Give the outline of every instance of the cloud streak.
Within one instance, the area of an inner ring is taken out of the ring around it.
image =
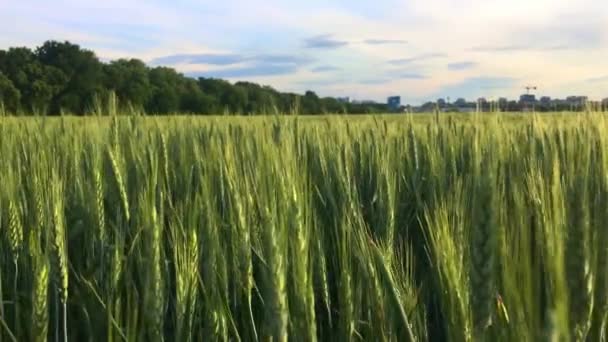
[[[425,75],[418,73],[403,72],[401,73],[387,73],[386,77],[371,78],[367,78],[358,82],[361,84],[365,84],[369,85],[390,83],[390,82],[402,80],[424,80],[429,78]]]
[[[396,75],[396,78],[401,79],[420,80],[427,79],[428,77],[422,74],[416,73],[401,73]]]
[[[199,64],[222,65],[231,65],[241,63],[247,60],[245,56],[237,54],[175,54],[177,55],[172,55],[156,58],[150,61],[151,64],[156,65],[164,65],[187,64]]]
[[[316,73],[322,73],[336,71],[342,70],[339,68],[334,66],[330,66],[328,65],[326,66],[319,66],[312,69],[311,68],[311,72]]]
[[[153,59],[149,64],[156,65],[208,65],[219,68],[202,71],[194,71],[188,72],[188,76],[199,77],[213,77],[218,78],[241,79],[249,77],[276,76],[294,74],[304,66],[314,62],[316,60],[306,56],[282,54],[270,54],[250,55],[250,56],[238,54],[176,54]]]
[[[594,83],[608,83],[608,75],[605,76],[597,77],[590,78],[586,80],[587,82]]]
[[[396,65],[405,65],[410,64],[414,62],[423,61],[434,59],[447,57],[447,55],[443,53],[429,53],[427,54],[423,54],[411,57],[398,59],[389,60],[387,64]]]
[[[364,41],[365,44],[372,45],[401,45],[408,44],[408,41],[404,40],[396,39],[368,39]]]
[[[571,48],[570,46],[566,45],[547,45],[542,42],[535,44],[517,44],[509,45],[487,46],[476,46],[470,49],[471,51],[480,52],[487,52],[491,53],[502,52],[508,52],[531,51],[552,51],[567,50]]]
[[[265,54],[248,56],[239,54],[175,54],[156,58],[150,61],[151,64],[156,65],[196,64],[205,64],[221,66],[225,66],[248,62],[270,64],[289,64],[304,65],[314,62],[314,59],[310,57],[291,55],[279,55]]]
[[[489,95],[496,91],[500,92],[513,87],[518,81],[517,79],[510,77],[473,77],[467,78],[455,84],[445,86],[435,93],[435,97],[444,97],[449,96],[454,98],[461,97],[469,99],[473,99],[478,96]]]
[[[370,79],[366,79],[359,81],[360,84],[369,85],[375,85],[384,84],[392,81],[388,78],[372,78]]]
[[[462,61],[464,62],[460,62],[450,63],[448,65],[448,70],[453,71],[459,71],[472,69],[478,66],[478,62],[468,61]]]
[[[295,73],[298,69],[296,65],[282,64],[260,64],[249,66],[207,71],[203,72],[195,72],[187,74],[192,77],[212,77],[217,78],[240,79],[252,77],[286,75]]]
[[[338,48],[343,47],[349,44],[350,42],[336,39],[335,40],[331,34],[324,34],[308,38],[304,40],[304,45],[306,48],[317,49],[334,49]]]
[[[578,16],[566,15],[556,16],[555,21],[561,23],[558,25],[553,24],[545,25],[533,24],[518,28],[510,31],[505,44],[476,46],[471,49],[472,51],[493,53],[502,52],[548,51],[559,51],[597,48],[604,45],[606,32],[604,23],[600,20],[596,19],[592,19],[584,21]]]

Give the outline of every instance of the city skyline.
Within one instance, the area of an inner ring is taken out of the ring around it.
[[[553,97],[546,95],[539,95],[528,92],[520,95],[518,98],[509,98],[504,96],[487,98],[483,96],[475,99],[468,99],[463,97],[453,98],[449,97],[430,100],[423,103],[414,103],[403,101],[401,96],[395,95],[387,97],[384,102],[346,97],[337,97],[336,99],[343,103],[348,103],[363,104],[367,103],[378,104],[385,104],[392,112],[405,111],[427,112],[439,109],[444,110],[451,109],[468,112],[480,108],[485,111],[489,110],[518,111],[527,111],[535,108],[544,111],[553,110],[557,111],[570,110],[582,110],[590,106],[594,108],[608,108],[608,96],[601,99],[592,99],[585,95],[570,95],[563,98]]]
[[[371,4],[365,1],[336,1],[329,4],[319,0],[303,2],[231,0],[222,2],[166,1],[125,1],[111,0],[99,3],[93,1],[60,0],[55,2],[25,1],[4,4],[0,16],[0,49],[16,46],[36,46],[48,39],[68,40],[95,51],[102,60],[121,58],[139,58],[149,64],[170,66],[189,76],[219,77],[232,81],[245,80],[272,86],[279,90],[302,93],[309,89],[323,96],[369,99],[384,102],[388,96],[401,95],[405,103],[422,103],[443,97],[475,99],[481,96],[518,98],[528,84],[538,85],[538,93],[559,97],[580,94],[598,100],[605,98],[608,87],[608,28],[604,24],[608,18],[608,7],[599,0],[581,0],[574,6],[571,1],[557,0],[522,1],[434,0],[405,3],[394,0],[382,0]]]

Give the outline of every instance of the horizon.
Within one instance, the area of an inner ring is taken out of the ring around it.
[[[303,93],[310,89],[322,97],[348,97],[352,99],[385,102],[388,96],[400,95],[403,103],[418,104],[443,98],[475,100],[480,97],[518,99],[528,85],[538,86],[537,94],[561,99],[571,95],[585,95],[596,101],[608,97],[608,71],[597,73],[608,66],[608,27],[602,24],[608,19],[608,8],[598,0],[582,0],[576,6],[564,0],[541,0],[531,4],[524,1],[434,0],[406,4],[393,0],[381,0],[372,5],[361,0],[328,4],[315,0],[307,3],[233,0],[220,3],[185,1],[172,3],[160,1],[145,2],[138,0],[125,3],[114,0],[98,3],[91,1],[60,0],[51,5],[28,2],[5,4],[0,16],[0,49],[18,46],[36,47],[48,40],[69,41],[91,50],[103,61],[125,58],[139,58],[151,66],[169,66],[188,76],[222,78],[232,82],[248,81],[271,86],[280,91]]]

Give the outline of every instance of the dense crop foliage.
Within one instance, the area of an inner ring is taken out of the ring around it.
[[[0,337],[1,341],[88,340],[127,341],[326,340],[404,341],[411,340],[489,341],[596,340],[603,338],[608,307],[608,137],[608,124],[602,113],[567,117],[443,117],[438,120],[398,117],[374,119],[233,118],[221,119],[123,117],[75,119],[0,119]]]

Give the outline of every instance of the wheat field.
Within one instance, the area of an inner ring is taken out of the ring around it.
[[[599,341],[605,338],[608,301],[608,122],[604,113],[585,114],[432,116],[298,117],[226,118],[116,116],[88,118],[0,118],[0,341],[512,341]]]

